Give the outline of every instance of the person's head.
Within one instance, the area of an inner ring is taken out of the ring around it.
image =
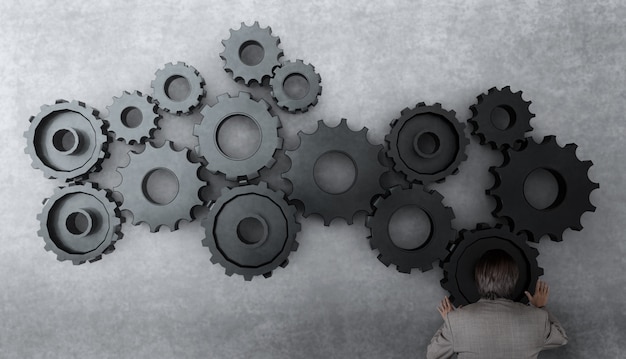
[[[503,250],[496,249],[485,252],[475,265],[475,280],[480,298],[490,299],[503,298],[512,299],[513,293],[519,277],[519,270],[517,265],[513,258]]]

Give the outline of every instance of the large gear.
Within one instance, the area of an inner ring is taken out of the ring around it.
[[[113,189],[123,195],[122,209],[129,210],[133,215],[133,224],[148,223],[151,232],[157,232],[161,226],[166,226],[172,231],[177,230],[181,220],[191,221],[193,219],[192,212],[192,207],[205,204],[200,197],[200,190],[207,184],[199,179],[197,175],[202,165],[191,162],[189,158],[191,151],[187,150],[176,151],[168,140],[162,147],[154,147],[148,144],[142,153],[129,152],[130,160],[128,166],[117,169],[122,177],[122,183]],[[146,186],[150,176],[160,170],[174,177],[178,185],[178,190],[174,197],[166,203],[161,203],[152,198]]]
[[[153,90],[153,100],[159,107],[165,111],[180,115],[189,113],[200,104],[206,93],[204,88],[205,82],[201,75],[194,67],[182,62],[178,62],[175,64],[169,63],[155,73],[155,79],[150,83]],[[169,92],[172,82],[183,78],[189,86],[189,92],[185,99],[180,99],[172,98]]]
[[[283,55],[283,51],[279,48],[280,40],[277,36],[273,36],[270,27],[261,29],[257,21],[251,27],[242,22],[240,29],[236,30],[230,29],[230,38],[221,41],[224,46],[224,50],[219,56],[225,61],[224,70],[232,75],[235,81],[242,82],[246,85],[257,83],[260,85],[265,81],[272,77],[275,69],[281,65],[279,60]],[[252,46],[262,49],[262,58],[256,63],[246,63],[246,60],[242,58],[242,54],[248,46]]]
[[[473,126],[472,134],[478,136],[481,144],[488,144],[495,149],[502,149],[508,147],[512,147],[518,142],[524,141],[525,133],[532,130],[530,121],[535,115],[528,110],[531,102],[523,100],[521,91],[513,93],[507,85],[500,90],[495,87],[489,89],[487,94],[482,94],[477,97],[478,102],[470,107],[473,115],[471,119],[468,120]],[[496,119],[498,111],[506,113],[508,120],[505,126],[494,122]]]
[[[268,278],[278,266],[285,267],[288,263],[288,255],[297,249],[296,235],[300,230],[300,225],[296,220],[296,207],[288,205],[283,192],[270,190],[263,181],[259,185],[248,185],[230,189],[224,188],[220,197],[211,205],[208,217],[201,222],[205,229],[206,237],[202,242],[203,246],[208,247],[212,253],[211,262],[224,266],[226,275],[238,274],[243,276],[245,280],[250,280],[255,276],[262,275]],[[261,235],[245,235],[245,221],[250,221],[260,227]]]
[[[490,250],[499,249],[509,254],[517,264],[519,269],[519,278],[514,290],[513,301],[527,302],[524,292],[533,290],[539,276],[543,275],[543,269],[538,266],[537,259],[539,253],[537,249],[529,246],[524,235],[511,233],[510,229],[499,224],[494,227],[490,227],[485,224],[480,224],[473,230],[461,230],[457,239],[451,247],[450,254],[443,263],[444,277],[441,281],[441,286],[450,293],[450,300],[457,306],[473,303],[481,299],[475,284],[474,269],[476,264],[483,254]]]
[[[275,71],[274,76],[270,81],[271,94],[279,107],[291,113],[302,112],[308,111],[309,107],[317,105],[318,97],[322,93],[321,79],[320,75],[316,73],[313,65],[309,64],[304,64],[302,60],[298,60],[295,62],[288,61]],[[285,82],[293,76],[299,76],[305,79],[308,87],[307,91],[302,97],[296,98],[290,96],[285,90]]]
[[[249,180],[259,176],[259,170],[265,167],[271,168],[275,161],[274,155],[276,151],[282,148],[283,140],[278,134],[278,129],[282,127],[280,119],[269,112],[270,107],[268,103],[263,100],[255,101],[248,92],[240,92],[238,97],[231,97],[227,94],[220,95],[216,104],[212,107],[206,106],[200,111],[203,117],[202,122],[194,126],[194,135],[198,136],[199,144],[196,149],[197,153],[206,159],[208,163],[206,166],[208,170],[214,173],[219,172],[224,174],[228,180]],[[252,120],[260,132],[260,144],[253,154],[246,158],[232,158],[222,151],[218,142],[218,133],[221,126],[233,116],[244,116]]]
[[[487,194],[492,195],[498,201],[493,216],[505,218],[513,229],[517,232],[523,231],[527,233],[530,240],[538,242],[543,235],[548,235],[553,241],[561,241],[564,230],[568,228],[579,231],[583,228],[579,218],[587,211],[594,212],[596,207],[591,204],[589,197],[591,192],[600,186],[590,180],[588,176],[588,170],[594,164],[590,161],[580,161],[576,155],[577,145],[572,143],[563,147],[559,146],[554,136],[545,136],[541,143],[537,143],[531,138],[527,138],[517,150],[510,148],[504,152],[504,163],[498,167],[491,167],[490,171],[496,178],[493,187],[487,190]],[[543,209],[536,208],[528,202],[524,190],[526,179],[530,174],[539,169],[546,170],[553,175],[558,185],[558,192],[555,202]]]
[[[337,127],[328,127],[322,120],[318,121],[318,130],[311,134],[299,132],[300,144],[297,149],[285,152],[291,160],[292,167],[282,175],[293,184],[293,191],[289,198],[304,203],[304,218],[315,213],[322,217],[326,226],[330,225],[332,220],[339,217],[345,219],[348,224],[352,224],[354,215],[360,211],[369,212],[371,199],[376,195],[385,192],[379,181],[380,176],[387,170],[378,160],[378,154],[382,149],[382,145],[372,145],[367,139],[367,127],[357,132],[349,129],[346,119],[342,119]],[[317,183],[314,174],[315,167],[320,157],[330,153],[339,153],[348,157],[352,162],[355,168],[355,179],[349,188],[340,193],[330,193],[321,188]]]
[[[42,212],[37,217],[40,222],[41,227],[37,234],[45,240],[45,249],[56,254],[59,261],[68,260],[77,265],[88,261],[92,262],[100,259],[104,255],[114,250],[114,243],[122,237],[121,231],[122,217],[117,205],[112,198],[110,190],[99,190],[95,184],[71,184],[67,187],[58,188],[50,198],[46,200]]]
[[[25,153],[29,154],[32,160],[32,167],[42,170],[46,178],[57,178],[64,181],[80,180],[87,177],[91,172],[99,170],[102,161],[108,156],[107,149],[109,139],[107,135],[106,123],[98,117],[98,111],[78,101],[57,100],[55,104],[42,106],[39,114],[30,118],[30,128],[23,134],[27,141]]]
[[[131,93],[125,91],[120,97],[114,97],[111,105],[107,107],[109,113],[103,120],[107,122],[109,131],[114,133],[117,140],[126,140],[128,144],[139,143],[143,143],[147,140],[152,137],[153,132],[157,129],[157,123],[160,118],[157,112],[158,106],[152,102],[152,97],[143,95],[139,90]],[[130,119],[133,115],[136,119]]]
[[[459,122],[454,111],[444,110],[439,103],[428,106],[423,103],[418,103],[414,109],[405,108],[401,113],[401,117],[391,122],[391,132],[384,138],[388,147],[387,154],[393,161],[395,170],[404,173],[409,181],[425,184],[444,181],[446,176],[457,173],[459,164],[466,159],[465,147],[470,143],[464,132],[465,125]]]

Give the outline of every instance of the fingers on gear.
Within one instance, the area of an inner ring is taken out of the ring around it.
[[[288,255],[297,249],[296,235],[300,230],[300,225],[296,220],[296,207],[288,204],[283,192],[270,190],[266,183],[260,181],[259,185],[249,185],[238,187],[232,189],[224,188],[220,197],[211,205],[208,217],[201,222],[205,230],[206,237],[202,242],[203,246],[208,247],[212,254],[211,260],[214,264],[218,263],[225,268],[225,273],[230,276],[234,274],[242,275],[248,282],[255,276],[262,275],[267,278],[271,276],[273,270],[280,266],[285,267],[288,263]]]
[[[120,97],[114,97],[111,105],[107,107],[108,115],[103,119],[108,125],[109,131],[114,133],[117,140],[125,140],[128,144],[143,143],[152,137],[153,133],[157,128],[157,123],[160,118],[157,112],[157,105],[152,102],[152,97],[143,95],[139,90],[131,93],[125,91]]]
[[[352,224],[354,215],[361,210],[369,213],[371,200],[374,196],[385,192],[378,180],[387,169],[379,163],[377,156],[382,149],[382,145],[372,145],[367,139],[367,128],[365,127],[359,131],[353,131],[348,128],[347,119],[342,119],[339,125],[335,127],[328,127],[322,120],[318,121],[318,128],[313,134],[299,133],[300,141],[299,147],[286,153],[291,160],[292,167],[281,175],[293,184],[293,191],[289,198],[303,203],[304,207],[303,217],[307,217],[312,214],[317,214],[322,217],[326,226],[330,225],[331,221],[336,218],[344,218],[348,224]],[[351,163],[354,170],[354,177],[349,186],[340,190],[323,182],[325,176],[332,177],[328,170],[322,171],[317,177],[316,170],[324,169],[324,164],[328,159],[328,155],[336,155],[341,159],[348,159],[344,162]]]
[[[457,173],[460,163],[467,159],[465,149],[470,140],[464,134],[465,125],[459,122],[454,111],[445,111],[439,103],[428,106],[424,103],[420,103],[413,109],[406,108],[401,113],[401,117],[392,121],[390,133],[384,138],[387,145],[387,155],[394,161],[394,170],[403,173],[410,182],[416,182],[424,184],[444,181],[446,176]]]
[[[269,112],[270,107],[268,103],[263,100],[255,101],[248,92],[240,92],[237,97],[231,97],[227,94],[219,95],[217,104],[211,107],[205,106],[201,112],[203,117],[202,122],[194,126],[194,133],[198,138],[199,144],[196,149],[197,153],[206,159],[208,170],[214,173],[223,173],[228,180],[249,180],[259,176],[259,170],[265,167],[271,168],[276,161],[274,157],[276,151],[282,148],[283,140],[278,134],[278,129],[282,127],[280,119]],[[225,123],[232,120],[236,116],[243,116],[251,121],[259,134],[259,142],[252,154],[231,153],[224,147],[225,143],[219,143],[219,133]]]
[[[98,111],[78,101],[57,100],[55,104],[42,106],[39,114],[30,118],[30,128],[23,134],[27,141],[25,153],[29,154],[32,160],[32,166],[43,171],[45,178],[57,178],[64,181],[78,180],[87,178],[90,172],[99,171],[101,163],[108,155],[107,150],[109,138],[107,134],[106,123],[100,119]]]
[[[177,230],[182,220],[193,221],[193,207],[204,204],[200,196],[200,192],[207,183],[199,179],[200,164],[191,162],[189,150],[176,151],[168,140],[162,147],[147,145],[144,151],[140,153],[129,152],[130,162],[126,167],[117,168],[122,178],[121,184],[113,189],[123,195],[123,202],[121,208],[131,212],[133,216],[133,224],[148,223],[151,232],[157,232],[161,226],[166,226],[172,231]]]
[[[492,214],[497,217],[504,218],[516,232],[522,231],[527,233],[531,241],[538,242],[543,235],[548,235],[553,241],[561,241],[564,230],[568,228],[579,231],[583,229],[580,219],[584,212],[594,212],[596,207],[592,205],[589,198],[592,191],[599,188],[599,184],[592,182],[588,176],[588,170],[594,164],[590,161],[580,161],[576,155],[577,145],[572,143],[563,147],[559,146],[554,136],[545,136],[540,144],[528,137],[518,149],[506,149],[503,164],[498,167],[491,167],[490,172],[495,176],[495,183],[486,193],[496,198],[496,207]],[[547,171],[559,187],[552,203],[547,205],[531,203],[526,194],[536,192],[538,188],[532,188],[532,182],[526,183],[529,177],[541,171]]]
[[[56,189],[53,195],[44,202],[43,210],[37,217],[41,226],[37,234],[45,240],[45,249],[56,254],[59,261],[71,261],[76,265],[101,259],[103,254],[107,254],[113,251],[115,242],[122,238],[121,228],[122,218],[119,208],[112,198],[110,191],[98,188],[95,184],[77,184],[73,183],[66,187]]]
[[[476,264],[483,254],[491,250],[502,250],[509,254],[517,264],[519,271],[519,277],[511,299],[518,302],[527,302],[527,298],[523,292],[532,290],[536,284],[538,277],[543,275],[543,269],[538,266],[537,259],[539,252],[536,248],[529,246],[525,236],[521,234],[514,234],[508,227],[497,224],[494,228],[482,223],[472,230],[461,230],[457,239],[451,247],[449,255],[443,263],[444,276],[440,285],[450,293],[450,299],[455,306],[466,305],[478,301],[480,297],[475,282],[474,273]]]
[[[153,101],[164,111],[179,115],[191,113],[190,112],[199,105],[206,93],[204,88],[205,82],[199,72],[192,66],[188,65],[183,62],[178,62],[175,64],[169,63],[155,73],[155,79],[150,83],[153,90]]]
[[[260,28],[259,23],[255,22],[251,27],[242,22],[240,29],[236,30],[230,29],[230,38],[221,41],[224,46],[224,50],[219,56],[225,61],[224,70],[232,75],[236,82],[241,82],[248,86],[254,83],[261,85],[272,77],[275,69],[281,65],[279,60],[283,55],[283,50],[278,47],[280,43],[279,37],[272,35],[271,27]]]
[[[367,217],[366,224],[372,233],[369,237],[371,248],[379,251],[378,259],[387,266],[392,264],[396,265],[398,271],[409,274],[413,268],[418,268],[423,272],[433,268],[432,263],[436,261],[442,261],[449,253],[447,249],[449,245],[455,239],[456,231],[451,227],[454,214],[451,207],[446,207],[443,203],[443,195],[433,190],[427,192],[420,186],[412,186],[406,189],[399,186],[391,188],[387,194],[376,199],[373,204],[374,209],[373,214]],[[414,248],[405,248],[397,245],[392,236],[391,224],[393,219],[404,210],[419,209],[425,213],[430,223],[430,231],[425,242]]]
[[[513,147],[517,143],[523,141],[525,137],[525,133],[532,130],[530,120],[535,116],[529,109],[531,102],[523,100],[521,91],[513,93],[508,85],[499,90],[496,87],[490,88],[487,94],[482,94],[477,97],[478,102],[470,107],[473,115],[468,121],[473,127],[472,134],[478,136],[481,144],[488,144],[494,149],[503,149],[507,147]]]
[[[320,74],[316,73],[313,65],[309,64],[304,64],[302,60],[298,60],[295,62],[288,61],[275,71],[274,76],[270,81],[271,93],[278,106],[291,113],[302,112],[308,111],[309,107],[316,105],[322,90]],[[289,86],[292,81],[295,85],[292,90]]]

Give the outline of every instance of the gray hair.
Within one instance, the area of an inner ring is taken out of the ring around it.
[[[503,298],[512,299],[513,293],[519,277],[519,269],[513,258],[506,252],[499,249],[486,251],[475,265],[475,280],[480,298],[490,299]]]

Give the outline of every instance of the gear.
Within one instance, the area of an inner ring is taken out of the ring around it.
[[[150,83],[153,90],[153,100],[159,107],[165,111],[180,115],[189,113],[200,104],[206,93],[204,88],[205,82],[199,72],[192,66],[188,65],[183,62],[177,62],[175,65],[171,63],[166,64],[164,68],[159,70],[155,74],[155,79]],[[189,92],[184,99],[171,98],[169,93],[172,82],[180,79],[184,79],[189,87]]]
[[[298,200],[304,204],[304,218],[314,213],[319,214],[323,219],[326,226],[330,225],[332,220],[339,217],[344,218],[348,224],[352,224],[354,215],[360,211],[370,211],[370,202],[374,195],[384,193],[378,178],[387,170],[378,160],[378,154],[382,149],[382,145],[372,145],[367,139],[367,127],[359,131],[353,131],[348,128],[346,119],[341,119],[340,124],[333,128],[327,126],[322,120],[318,121],[318,130],[311,134],[299,133],[300,145],[297,149],[285,152],[292,162],[291,168],[282,175],[293,184],[293,191],[289,198],[293,200]],[[346,156],[351,160],[355,170],[355,178],[350,187],[341,193],[330,193],[319,186],[314,175],[314,171],[319,158],[330,153],[338,153]]]
[[[199,198],[200,190],[207,184],[198,178],[198,173],[202,165],[193,163],[189,160],[190,150],[175,151],[172,143],[168,141],[161,147],[154,147],[148,144],[142,153],[129,152],[130,162],[126,167],[117,169],[123,178],[121,184],[115,188],[123,197],[122,209],[129,210],[133,215],[133,224],[137,225],[143,222],[148,223],[151,232],[157,232],[161,226],[168,226],[172,232],[178,228],[180,221],[185,220],[189,221],[193,219],[192,208],[197,205],[204,205],[203,201]],[[159,170],[163,177],[175,180],[177,184],[177,191],[173,198],[161,199],[155,199],[146,185],[153,174]]]
[[[304,64],[302,60],[297,60],[296,63],[288,61],[274,72],[274,76],[270,81],[270,85],[272,90],[271,94],[279,107],[291,113],[296,113],[297,111],[304,112],[308,111],[308,108],[317,104],[319,95],[321,95],[322,87],[320,84],[321,80],[320,75],[316,73],[313,65],[309,64]],[[292,77],[301,77],[305,79],[307,84],[307,92],[300,97],[293,97],[285,91],[285,82]]]
[[[219,56],[225,61],[224,70],[232,75],[235,81],[242,82],[248,86],[253,83],[263,84],[263,81],[269,80],[273,75],[274,69],[281,65],[279,60],[283,55],[283,51],[279,48],[280,40],[277,36],[273,36],[270,27],[261,29],[257,21],[251,26],[247,26],[242,21],[240,29],[236,30],[230,29],[230,38],[221,41],[224,46],[224,50]],[[261,55],[259,59],[246,59],[243,55],[248,48],[260,48]]]
[[[107,190],[99,190],[96,185],[71,184],[67,187],[56,189],[53,195],[44,202],[44,208],[37,218],[40,222],[41,227],[37,234],[45,240],[45,249],[56,254],[59,261],[70,260],[76,265],[89,261],[91,262],[101,259],[102,255],[113,251],[115,242],[122,238],[121,229],[122,219],[120,211],[111,196],[111,192]]]
[[[481,144],[488,144],[494,149],[503,149],[507,147],[512,147],[518,142],[523,141],[525,133],[532,130],[530,121],[535,115],[528,110],[531,102],[523,100],[521,91],[513,93],[508,85],[500,90],[495,87],[489,89],[488,94],[482,94],[477,97],[478,103],[471,106],[472,118],[468,120],[473,126],[472,134],[478,136]],[[508,117],[508,123],[500,125],[494,122],[498,115],[498,110]]]
[[[401,118],[391,121],[391,132],[384,138],[388,147],[387,154],[394,162],[394,169],[405,174],[410,182],[418,182],[424,184],[444,181],[446,176],[457,173],[459,164],[468,158],[464,148],[470,143],[464,132],[465,125],[459,122],[454,111],[445,111],[439,103],[428,106],[423,103],[419,103],[414,109],[405,108],[401,113]]]
[[[108,106],[108,116],[103,119],[109,125],[109,131],[114,133],[118,140],[126,140],[129,144],[138,143],[143,143],[150,138],[157,127],[157,123],[160,117],[157,113],[157,105],[153,103],[151,96],[144,96],[141,92],[137,91],[131,94],[125,91],[121,97],[114,97],[112,105]]]
[[[99,170],[101,163],[108,155],[107,151],[108,139],[106,125],[98,116],[98,111],[78,101],[57,100],[55,104],[42,106],[39,114],[30,118],[30,129],[23,134],[27,141],[25,153],[29,154],[32,160],[32,166],[43,171],[45,178],[57,178],[64,181],[86,179],[90,172]]]
[[[208,170],[214,173],[219,172],[225,174],[228,180],[249,180],[259,176],[259,170],[265,167],[271,168],[275,162],[274,154],[277,150],[282,148],[283,140],[278,134],[278,129],[282,127],[279,118],[271,115],[269,111],[270,105],[263,100],[255,101],[248,92],[240,92],[238,97],[231,97],[227,94],[219,95],[218,102],[213,107],[205,106],[201,112],[203,117],[202,122],[194,126],[194,135],[198,136],[199,145],[196,149],[197,153],[204,157],[209,162],[206,166]],[[233,158],[223,152],[218,142],[218,133],[222,125],[231,118],[238,115],[244,116],[252,120],[260,132],[260,142],[255,152],[247,158]]]
[[[441,286],[451,294],[450,299],[455,306],[464,305],[476,302],[480,299],[474,277],[474,269],[477,261],[489,250],[499,249],[508,253],[518,265],[519,271],[519,278],[514,291],[513,300],[521,302],[528,302],[524,292],[533,290],[539,276],[543,275],[543,269],[538,266],[537,259],[539,251],[535,248],[529,246],[524,235],[515,235],[509,229],[499,224],[492,228],[485,224],[479,224],[475,230],[461,230],[457,239],[451,248],[451,252],[443,264],[444,277],[441,281]]]
[[[212,254],[211,261],[222,265],[225,269],[226,274],[230,276],[235,273],[243,276],[248,281],[259,274],[269,278],[273,270],[279,266],[284,267],[288,264],[288,255],[297,249],[296,235],[300,230],[300,225],[296,220],[296,208],[287,203],[283,192],[270,190],[262,181],[259,185],[248,185],[230,189],[224,188],[221,195],[211,207],[207,219],[201,221],[207,237],[201,243],[210,249]],[[258,231],[253,230],[255,225]]]
[[[504,217],[516,232],[525,231],[531,241],[538,242],[543,235],[548,235],[553,241],[561,241],[564,230],[568,228],[578,231],[582,229],[580,218],[585,211],[594,212],[596,207],[591,204],[589,197],[591,192],[600,186],[590,180],[588,176],[588,170],[594,164],[590,161],[580,161],[576,155],[576,145],[572,143],[562,147],[558,145],[554,136],[546,136],[541,143],[537,143],[531,138],[527,138],[518,150],[510,149],[504,151],[504,163],[498,167],[491,167],[490,171],[496,178],[494,186],[487,190],[487,194],[492,195],[497,201],[496,209],[492,212],[495,217]],[[558,185],[558,193],[554,202],[545,209],[538,209],[529,203],[525,194],[525,185],[527,177],[536,170],[546,170],[555,178]]]

